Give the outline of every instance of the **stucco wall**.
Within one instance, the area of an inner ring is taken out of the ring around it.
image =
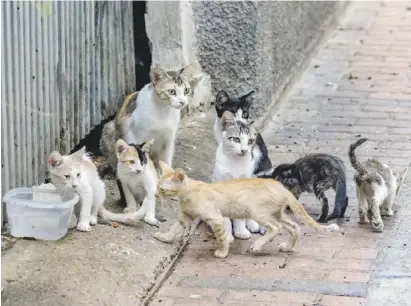
[[[239,2],[203,1],[189,1],[166,2],[148,1],[147,6],[148,10],[146,18],[147,33],[153,45],[152,60],[168,67],[176,67],[198,60],[203,71],[211,76],[214,94],[223,88],[232,94],[243,94],[251,90],[256,90],[251,115],[258,116],[265,114],[289,80],[291,75],[297,71],[312,48],[322,35],[326,26],[334,16],[342,2],[284,1],[243,1]]]
[[[276,1],[254,2],[250,1],[238,2],[197,2],[192,2],[193,18],[196,25],[196,37],[199,61],[206,72],[211,75],[214,90],[226,89],[232,94],[242,94],[253,89],[257,89],[252,114],[261,115],[267,110],[267,106],[273,102],[276,91],[287,79],[290,75],[291,69],[301,64],[302,60],[307,56],[308,48],[312,42],[319,39],[323,32],[323,26],[336,12],[340,4],[336,2],[290,2]]]

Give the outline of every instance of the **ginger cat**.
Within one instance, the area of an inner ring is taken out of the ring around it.
[[[194,219],[200,218],[211,227],[215,235],[218,247],[213,256],[220,258],[226,258],[229,252],[229,241],[224,224],[224,217],[235,219],[253,219],[266,228],[268,232],[256,240],[251,247],[252,252],[260,252],[266,243],[272,241],[284,228],[290,235],[288,242],[279,244],[280,251],[292,251],[300,236],[300,230],[299,225],[291,220],[284,211],[288,204],[292,211],[309,226],[317,230],[328,231],[338,231],[338,225],[334,224],[327,226],[320,225],[311,218],[300,203],[282,184],[272,179],[248,178],[241,178],[212,184],[194,180],[189,178],[182,169],[174,170],[160,161],[162,173],[158,186],[156,196],[175,199],[179,198],[180,208],[180,214],[179,219],[167,233],[156,232],[153,236],[160,241],[169,243],[181,235]]]

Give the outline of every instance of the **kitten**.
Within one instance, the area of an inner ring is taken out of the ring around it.
[[[116,141],[120,138],[124,139],[128,143],[142,143],[155,137],[156,141],[151,149],[150,156],[158,172],[159,172],[158,163],[159,159],[164,160],[167,164],[171,165],[174,151],[174,145],[176,134],[180,121],[180,111],[188,104],[188,98],[192,96],[192,92],[188,77],[184,72],[187,67],[183,68],[178,71],[167,71],[158,66],[151,67],[150,76],[151,82],[143,87],[140,91],[128,96],[119,111],[115,120],[104,127],[100,145],[101,150],[115,170],[117,163],[117,157],[114,149]],[[135,106],[131,109],[130,105]]]
[[[350,145],[349,152],[349,158],[352,166],[357,172],[354,176],[358,202],[358,211],[360,220],[359,222],[363,224],[369,223],[369,219],[368,215],[370,214],[371,218],[371,223],[375,231],[382,232],[384,228],[384,225],[381,216],[392,216],[393,214],[392,208],[398,188],[397,183],[397,179],[388,165],[382,164],[377,160],[372,158],[362,163],[359,163],[355,155],[355,149],[366,141],[367,141],[367,138],[363,138]]]
[[[320,225],[313,220],[294,196],[281,184],[274,180],[254,178],[242,178],[209,184],[191,179],[180,169],[173,170],[160,161],[163,175],[160,179],[157,191],[157,196],[168,198],[179,197],[180,215],[179,219],[167,233],[156,232],[153,236],[163,242],[171,242],[176,238],[181,235],[194,219],[201,218],[211,227],[215,235],[218,247],[214,253],[215,257],[222,258],[227,257],[229,250],[229,243],[224,224],[224,217],[247,219],[251,218],[256,220],[267,228],[268,232],[256,240],[251,247],[252,252],[260,252],[265,244],[273,240],[284,228],[290,235],[288,242],[279,244],[280,251],[291,251],[297,243],[300,236],[299,225],[291,220],[284,212],[286,205],[290,206],[293,212],[297,215],[310,227],[323,231],[338,231],[338,225],[334,224],[327,226]]]
[[[100,216],[104,219],[111,221],[124,222],[122,221],[137,218],[139,219],[144,218],[145,222],[151,225],[158,226],[159,223],[155,216],[155,211],[156,201],[155,196],[158,180],[157,172],[151,160],[148,155],[154,142],[154,139],[140,145],[128,144],[123,140],[119,139],[116,144],[116,149],[118,160],[117,173],[125,198],[127,207],[124,210],[125,214],[119,214],[111,213],[103,207],[100,210]],[[137,212],[137,202],[142,203],[141,207]]]
[[[302,192],[314,193],[317,198],[322,202],[322,211],[317,221],[326,223],[328,221],[337,218],[343,218],[348,204],[345,167],[342,160],[332,155],[318,153],[320,154],[310,154],[299,159],[292,164],[282,164],[276,167],[271,175],[262,175],[261,178],[265,178],[270,177],[281,182],[284,186],[292,192],[298,200]],[[328,216],[329,209],[328,202],[325,192],[332,187],[336,192],[334,207],[333,212]]]
[[[54,151],[49,155],[48,162],[48,169],[51,175],[51,181],[56,188],[63,197],[74,192],[79,195],[80,200],[75,207],[69,223],[69,228],[77,227],[78,231],[91,231],[90,225],[97,225],[97,214],[100,207],[104,203],[106,195],[105,186],[98,174],[96,167],[87,155],[84,147],[71,155],[66,155],[62,156],[59,152]],[[77,215],[79,215],[79,220],[77,224]]]
[[[228,94],[224,91],[220,91],[216,97],[216,109],[217,117],[214,126],[214,132],[217,143],[218,146],[221,141],[221,119],[224,112],[227,111],[231,112],[235,116],[236,120],[241,120],[245,122],[249,119],[249,109],[252,103],[251,97],[254,91],[252,91],[245,95],[239,98],[230,98]],[[253,175],[257,176],[265,174],[269,174],[272,172],[273,168],[272,164],[268,155],[268,151],[264,141],[260,133],[257,133],[252,153],[253,159]]]
[[[254,146],[257,133],[250,125],[242,121],[236,120],[232,112],[226,110],[221,117],[221,140],[217,150],[212,182],[218,182],[242,177],[247,178],[252,177],[253,171],[252,151]],[[233,232],[235,237],[239,239],[249,239],[251,236],[251,232],[255,233],[260,231],[260,226],[253,220],[235,219],[231,221],[228,217],[224,219],[229,241],[233,241]]]

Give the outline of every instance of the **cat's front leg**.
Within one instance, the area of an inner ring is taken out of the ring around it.
[[[168,166],[172,167],[172,163],[174,152],[174,135],[173,138],[170,140],[167,141],[169,142],[165,144],[165,148],[163,154],[159,154],[164,158],[162,159]]]
[[[155,192],[148,192],[146,197],[145,198],[141,207],[140,210],[144,210],[145,214],[143,220],[150,225],[159,227],[159,221],[156,219],[155,214],[156,201],[154,196]]]
[[[244,219],[234,219],[233,221],[233,225],[234,237],[238,238],[239,239],[248,239],[251,237],[251,233],[250,232],[246,227],[246,220]]]
[[[173,225],[168,232],[163,233],[161,232],[157,232],[153,234],[153,237],[163,242],[168,243],[172,242],[173,241],[184,232],[185,229],[189,227],[192,221],[192,219],[187,215],[183,213],[181,213],[178,221],[175,223]]]
[[[259,233],[260,231],[260,225],[255,221],[251,219],[247,219],[246,222],[246,228],[252,233]]]
[[[383,232],[384,226],[380,213],[379,204],[377,199],[373,198],[369,200],[369,208],[371,212],[371,221],[374,231],[379,232]]]
[[[214,253],[214,256],[218,258],[224,258],[228,256],[230,243],[227,237],[226,226],[224,220],[225,219],[220,216],[215,216],[211,218],[206,218],[204,219],[206,223],[210,226],[215,236],[217,244],[217,249]]]
[[[127,207],[122,211],[125,213],[129,213],[137,211],[137,205],[135,197],[128,186],[120,181],[122,186],[126,202]]]
[[[232,233],[233,231],[232,227],[232,223],[230,219],[231,218],[224,218],[224,222],[225,228],[227,235],[228,242],[230,243],[234,241],[234,238]]]
[[[96,225],[98,221],[97,217],[99,209],[103,204],[106,198],[105,186],[103,182],[101,181],[96,184],[96,185],[93,190],[93,199],[91,211],[90,222],[91,225]]]
[[[79,221],[77,225],[77,230],[82,231],[91,231],[90,222],[92,203],[93,198],[92,195],[92,190],[90,186],[87,186],[78,191],[79,195],[81,198],[81,206],[80,210]]]

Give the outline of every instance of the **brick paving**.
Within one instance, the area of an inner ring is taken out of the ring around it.
[[[247,241],[236,240],[232,245],[228,258],[221,260],[211,256],[215,248],[214,239],[205,226],[200,226],[170,277],[157,293],[150,305],[322,305],[326,306],[365,305],[368,285],[373,274],[380,243],[387,233],[374,233],[366,226],[358,225],[358,216],[355,208],[357,204],[352,178],[353,172],[348,160],[347,152],[349,144],[359,137],[369,137],[368,141],[358,151],[359,159],[374,156],[389,164],[398,172],[404,171],[411,161],[411,2],[365,2],[351,3],[338,28],[314,59],[311,66],[297,85],[286,105],[265,128],[264,137],[269,144],[270,156],[274,164],[293,161],[302,155],[312,152],[330,153],[342,158],[347,166],[350,201],[345,220],[341,221],[342,233],[316,233],[304,227],[301,240],[292,253],[279,253],[276,241],[267,246],[262,256],[251,255],[247,250],[256,236]],[[310,215],[319,215],[320,207],[312,196],[305,196],[301,199]],[[333,192],[328,192],[329,199],[333,199]],[[284,235],[277,239],[284,240]]]

